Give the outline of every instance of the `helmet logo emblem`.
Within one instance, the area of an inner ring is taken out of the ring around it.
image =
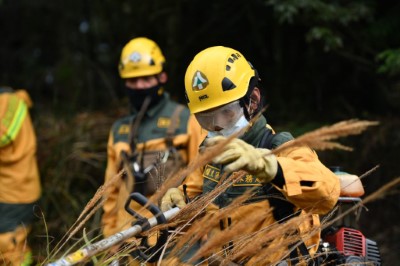
[[[139,62],[141,60],[141,56],[140,53],[136,52],[134,52],[129,56],[129,60],[135,63]]]
[[[199,71],[196,71],[193,77],[192,82],[192,89],[196,91],[205,89],[209,83],[207,79],[203,73]]]

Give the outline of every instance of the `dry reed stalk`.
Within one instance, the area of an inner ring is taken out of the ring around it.
[[[182,182],[184,178],[196,169],[202,167],[213,158],[218,155],[223,151],[222,147],[223,147],[233,139],[236,137],[236,134],[217,144],[215,147],[208,149],[203,153],[197,156],[195,160],[185,168],[181,170],[176,174],[170,178],[165,181],[161,187],[149,200],[149,204],[158,202],[160,198],[164,195],[169,188],[178,186]],[[216,190],[212,194],[207,197],[200,197],[204,199],[200,202],[211,202],[209,197],[216,197],[220,193],[226,189],[230,184],[226,183],[220,188]],[[186,220],[181,217],[186,217],[195,210],[199,209],[196,207],[191,209],[189,204],[186,212],[184,207],[180,212],[179,219],[182,220]],[[154,227],[143,234],[147,235],[163,227]],[[236,175],[237,180],[238,179],[245,174],[243,171],[240,175]],[[138,211],[140,212],[148,207],[146,205]],[[173,220],[168,225],[174,224],[178,220]],[[199,203],[197,204],[204,206],[204,203]],[[233,179],[234,175],[229,179]]]
[[[85,207],[81,214],[80,215],[77,220],[81,219],[103,196],[104,195],[106,190],[112,185],[121,180],[122,175],[124,174],[124,170],[122,170],[117,174],[115,175],[103,185],[99,187],[95,194]]]
[[[338,123],[331,126],[322,128],[306,134],[274,150],[274,154],[294,146],[307,145],[315,149],[331,149],[336,148],[349,150],[350,148],[334,142],[329,142],[329,140],[344,136],[358,134],[365,130],[369,126],[377,125],[377,122],[351,120]],[[221,153],[224,146],[238,135],[235,134],[199,155],[193,162],[173,176],[167,179],[162,186],[151,199],[152,202],[157,202],[165,193],[169,188],[178,186],[182,182],[184,178],[196,169],[203,166],[213,158]],[[243,171],[240,175],[232,175],[213,191],[193,202],[193,204],[189,204],[181,210],[180,220],[184,215],[191,218],[200,215],[199,206],[203,209],[207,205],[235,181],[245,174]],[[105,193],[98,191],[79,217],[78,220],[87,213],[88,209],[91,209],[98,200],[96,197],[97,194],[101,195]],[[202,236],[207,232],[207,228],[201,228],[200,223],[193,223],[194,228],[192,232]],[[186,234],[188,235],[179,240],[187,239],[190,234]],[[100,190],[105,190],[108,183]],[[110,181],[119,179],[114,177]],[[212,248],[212,241],[208,248]],[[276,237],[276,233],[270,234]],[[279,225],[281,227],[287,229],[286,227]],[[246,250],[242,248],[242,253]],[[281,232],[277,228],[277,232]],[[74,233],[78,230],[73,230]]]
[[[290,147],[302,145],[307,145],[315,149],[330,149],[337,148],[350,150],[349,148],[337,143],[327,141],[333,139],[335,139],[344,136],[358,134],[365,130],[368,126],[377,125],[377,122],[351,120],[338,123],[330,127],[326,127],[304,135],[296,140],[292,141]],[[282,231],[276,230],[277,234],[269,234],[272,236],[270,240],[279,235],[279,232],[285,232],[289,229],[284,226],[278,225]],[[289,239],[283,243],[283,247],[287,247],[287,243],[301,240],[299,238]],[[199,201],[199,205],[210,200],[215,195],[210,195],[211,197],[202,201]],[[289,148],[289,146],[278,149],[273,152],[278,153],[285,149]],[[224,240],[221,238],[216,238],[219,240],[214,243],[222,244]],[[245,249],[240,249],[240,252],[246,256]],[[214,246],[212,242],[209,245],[208,249],[212,249]],[[230,239],[230,234],[224,236],[224,239]],[[291,219],[291,223],[286,224],[289,228],[293,221],[295,220]],[[227,144],[229,140],[225,143],[221,143],[221,147]],[[199,233],[201,230],[193,230],[193,232]],[[258,242],[256,246],[262,246]],[[276,249],[281,250],[282,246]],[[203,227],[203,233],[206,231]],[[199,226],[196,222],[195,226]],[[297,225],[293,227],[297,229]],[[264,242],[266,238],[262,238]],[[207,246],[203,249],[207,250]],[[229,185],[229,182],[224,183]],[[219,192],[214,194],[219,195]],[[221,188],[225,189],[223,185]],[[198,251],[203,252],[205,251]]]
[[[224,182],[224,185],[219,187],[214,191],[206,196],[199,197],[199,200],[193,201],[183,208],[180,213],[179,218],[167,224],[168,225],[156,226],[145,233],[146,235],[158,230],[163,229],[171,225],[176,226],[177,224],[186,223],[183,225],[176,229],[169,239],[176,238],[176,235],[181,234],[178,245],[172,250],[168,256],[169,258],[173,254],[180,252],[179,250],[184,244],[189,243],[189,247],[192,245],[209,231],[221,219],[227,215],[223,213],[228,213],[233,209],[237,207],[251,195],[250,191],[239,197],[226,208],[219,212],[219,215],[214,219],[215,223],[210,224],[208,217],[216,216],[214,215],[200,218],[196,221],[196,225],[190,225],[190,221],[193,221],[196,217],[200,215],[206,206],[213,201],[213,199],[226,189],[232,183]],[[237,180],[244,176],[244,172],[233,174],[231,180]],[[183,233],[188,226],[190,231]],[[189,209],[186,212],[185,209]],[[203,225],[201,226],[195,226],[197,225]]]
[[[316,226],[312,228],[307,232],[302,232],[301,236],[298,235],[293,237],[292,239],[288,239],[288,243],[291,247],[292,248],[286,250],[288,251],[282,255],[280,259],[281,261],[285,258],[289,258],[292,251],[297,248],[303,243],[322,231],[326,226],[325,227],[322,223],[318,226]],[[300,256],[297,258],[302,259],[300,258],[307,260],[311,258],[307,257],[309,258],[303,258]],[[311,215],[313,214],[308,214],[308,218]]]
[[[386,193],[391,189],[400,184],[400,177],[398,177],[386,184],[361,201],[355,204],[350,208],[345,211],[339,215],[333,218],[332,217],[334,214],[336,209],[332,210],[328,215],[329,216],[325,217],[321,224],[319,228],[315,228],[314,230],[322,230],[330,226],[350,213],[353,212],[362,206],[367,203],[381,198],[385,196],[385,192]],[[307,238],[302,237],[305,241]],[[287,252],[286,256],[290,254],[288,253]]]
[[[183,178],[185,178],[187,174],[191,172],[195,169],[202,166],[216,156],[221,152],[221,147],[233,139],[232,137],[199,155],[188,167],[182,170],[177,174],[171,178],[167,179],[167,180],[151,199],[153,202],[157,202],[159,197],[165,194],[168,188],[175,187],[182,182]],[[183,221],[187,224],[199,215],[200,215],[205,208],[210,203],[221,193],[226,190],[226,188],[233,183],[228,182],[224,182],[224,184],[216,188],[216,189],[204,196],[200,197],[196,200],[186,205],[180,212],[178,216],[170,221],[166,226],[173,226],[177,224],[181,224]],[[242,171],[241,172],[231,175],[230,180],[239,180],[246,173]],[[160,227],[155,227],[149,230],[149,232],[161,229],[166,227],[164,226]],[[184,227],[181,227],[181,230],[176,232],[183,231]]]
[[[273,151],[274,154],[278,154],[287,149],[297,146],[309,146],[309,147],[317,150],[336,149],[349,150],[351,152],[352,148],[343,145],[339,143],[330,141],[338,138],[347,136],[352,135],[356,135],[361,133],[369,127],[378,125],[380,122],[374,121],[357,120],[353,119],[354,120],[350,120],[339,122],[330,126],[326,126],[304,134],[294,140],[283,144],[274,150]]]
[[[275,255],[281,252],[281,256],[275,257],[276,261],[275,262],[280,261],[284,256],[282,251],[287,250],[288,246],[300,241],[303,238],[297,233],[298,231],[299,225],[309,218],[309,214],[292,218],[281,224],[276,222],[253,233],[244,241],[233,250],[231,260],[236,261],[242,261],[246,258],[251,258],[256,255],[257,255],[259,261],[271,260],[271,254]]]
[[[80,229],[89,218],[93,216],[96,210],[97,211],[103,204],[105,200],[104,198],[101,203],[96,206],[98,202],[103,196],[105,192],[110,186],[114,184],[121,179],[123,172],[124,171],[120,171],[119,173],[114,176],[103,185],[99,187],[95,194],[90,200],[74,223],[68,230],[66,233],[56,245],[54,248],[55,252],[52,252],[53,255],[56,255],[70,239],[74,236],[76,232],[80,230]],[[90,214],[87,213],[91,210]],[[92,209],[96,209],[94,212]],[[80,222],[83,220],[85,222]],[[80,224],[77,226],[78,222]],[[86,218],[83,217],[86,215]]]
[[[238,136],[244,131],[248,129],[246,128],[234,134],[233,134],[213,147],[208,149],[201,153],[197,155],[195,159],[191,162],[190,162],[188,166],[184,168],[179,171],[174,175],[166,179],[160,188],[149,198],[149,203],[157,204],[159,201],[165,194],[169,188],[176,187],[182,184],[182,182],[188,175],[192,173],[196,170],[200,168],[204,167],[204,165],[223,152],[223,147]],[[253,118],[249,126],[256,121],[261,114],[261,112]],[[181,210],[180,216],[184,216],[185,211],[191,212],[188,206],[187,210]],[[203,201],[209,201],[207,198]],[[144,205],[143,209],[147,207]],[[170,223],[177,222],[175,221]],[[220,193],[220,191],[217,192]]]
[[[76,234],[83,226],[95,213],[99,208],[101,208],[106,200],[107,199],[102,199],[102,201],[98,204],[93,207],[88,214],[88,215],[85,216],[79,224],[69,235],[65,242],[66,242]]]
[[[195,159],[185,168],[181,170],[176,174],[166,180],[161,187],[151,198],[151,202],[157,202],[166,192],[169,188],[176,187],[180,185],[185,178],[196,170],[203,167],[206,163],[210,162],[213,158],[223,152],[223,147],[238,135],[236,133],[225,140],[197,155]]]
[[[326,222],[322,228],[326,228],[326,227],[331,225],[345,216],[354,211],[365,204],[370,202],[381,198],[384,197],[386,192],[387,192],[394,187],[400,184],[400,177],[396,178],[390,182],[384,185],[370,195],[368,196],[360,202],[357,203],[350,208],[345,211],[340,215]]]
[[[380,165],[376,165],[376,166],[369,170],[363,174],[358,177],[361,179],[362,179],[374,172],[380,167]]]
[[[226,208],[226,211],[216,219],[211,219],[205,218],[206,223],[200,222],[199,224],[203,226],[202,228],[203,230],[202,235],[207,233],[210,229],[210,227],[215,227],[216,224],[220,219],[228,217],[231,212],[238,206],[240,205],[232,203],[233,206],[230,208]],[[211,241],[207,241],[207,245],[209,245],[204,248],[213,249],[222,246],[227,239],[233,239],[230,234],[224,234],[228,231],[224,231],[223,237],[217,236],[212,239],[215,239],[215,244]],[[248,247],[255,245],[256,249],[252,248],[249,248],[250,251],[258,250],[257,247],[265,246],[254,241],[254,236],[258,232],[246,236],[239,237],[236,241],[235,245],[241,242],[247,242],[242,239],[247,237],[248,241],[254,245],[243,244]],[[236,226],[231,228],[232,232],[237,235],[237,232],[242,232],[242,229],[248,225],[247,218],[238,222]],[[289,242],[290,243],[298,242],[300,238],[299,237],[292,239],[287,238],[284,244],[283,248],[287,247]],[[243,245],[237,245],[237,252],[232,252],[232,254],[237,253],[240,255],[244,254],[239,252],[244,252]],[[275,230],[276,227],[281,229],[281,225],[277,224],[270,230],[273,232],[278,232],[279,237],[279,230]],[[242,202],[249,197],[244,196],[243,198],[238,201],[238,203]],[[299,224],[296,224],[291,230],[297,230]],[[250,217],[249,221],[253,222],[258,219]],[[276,238],[276,235],[272,235],[270,239],[272,240]],[[229,257],[223,262],[230,263]],[[269,214],[272,218],[272,208],[269,212]],[[265,241],[265,233],[261,239],[261,240]],[[202,253],[197,256],[200,257],[206,255]],[[260,216],[257,218],[263,219],[266,217]],[[283,231],[287,232],[289,231],[286,227]],[[187,241],[180,238],[180,241],[185,242]],[[210,223],[213,220],[217,222]],[[192,231],[187,231],[190,236],[190,232]],[[281,245],[278,249],[278,250],[282,248]],[[301,219],[307,219],[306,217]]]
[[[194,212],[198,212],[198,209],[203,210],[212,202],[223,192],[230,186],[235,182],[240,179],[246,174],[243,170],[239,172],[233,174],[222,183],[218,185],[210,192],[196,199],[196,201],[181,210],[180,214],[184,217],[188,216],[192,216],[194,215],[190,215]],[[224,180],[224,175],[220,178]]]
[[[396,186],[400,184],[400,177],[396,177],[395,179],[388,183],[383,186],[370,195],[366,197],[363,201],[364,204],[381,198],[384,197],[386,192]]]
[[[208,238],[206,242],[196,253],[191,260],[192,261],[196,260],[202,257],[206,257],[210,255],[214,250],[220,250],[224,246],[228,246],[230,241],[235,241],[242,237],[242,232],[245,231],[249,223],[258,223],[265,219],[269,213],[266,209],[266,211],[262,213],[254,213],[240,220],[233,221],[233,223],[227,228],[218,232],[210,238]],[[229,211],[224,212],[220,218],[215,219],[213,223],[215,228],[219,221],[229,216],[229,214],[236,208],[229,208]]]
[[[108,252],[104,253],[104,256],[100,258],[100,259],[96,265],[111,265],[111,262],[115,260],[121,260],[121,258],[126,258],[124,257],[130,258],[131,256],[129,253],[135,248],[137,247],[136,242],[131,242],[131,243],[123,245],[118,246],[118,249],[115,250],[115,252]]]
[[[187,225],[201,214],[209,204],[213,202],[216,197],[226,190],[226,188],[232,185],[231,181],[229,182],[225,182],[216,187],[214,190],[207,194],[202,196],[181,210],[182,215],[180,217],[185,217],[189,221],[180,229],[184,229]],[[206,234],[209,230],[215,226],[215,223],[211,222],[207,218],[212,218],[212,221],[216,221],[217,224],[221,218],[226,217],[226,213],[229,213],[230,211],[238,206],[250,196],[250,191],[249,194],[245,194],[238,198],[230,204],[230,206],[220,210],[217,214],[210,217],[204,217],[204,219],[200,219],[198,224],[202,224],[201,230],[195,234],[196,230],[196,227],[192,227],[195,232],[188,232],[187,236],[191,239],[190,244],[194,243]],[[230,180],[237,180],[241,178],[244,174],[244,172],[240,172],[232,175]],[[181,242],[185,243],[184,241]],[[205,223],[202,222],[205,221]]]
[[[400,177],[399,177],[394,180],[386,184],[369,196],[360,202],[356,204],[349,209],[334,218],[331,218],[335,215],[336,208],[329,213],[324,219],[321,223],[320,227],[313,230],[315,233],[317,230],[322,230],[326,228],[341,219],[345,216],[352,212],[353,212],[359,208],[366,203],[376,200],[383,197],[387,191],[400,184]],[[378,167],[376,167],[366,173],[369,174],[371,171],[376,169]],[[289,252],[285,255],[285,256],[289,256]],[[305,241],[308,238],[304,238]],[[309,233],[312,234],[312,232]],[[370,264],[365,264],[368,265]]]
[[[312,147],[320,149],[331,148],[344,148],[339,144],[335,144],[331,142],[327,142],[327,140],[333,139],[344,136],[358,134],[365,130],[368,126],[377,125],[377,122],[365,121],[351,120],[340,122],[329,127],[324,127],[306,134],[291,142],[286,147],[278,148],[273,153],[278,153],[285,149],[299,145],[308,145]],[[237,136],[235,135],[227,138],[227,140],[220,143],[213,149],[209,149],[204,153],[190,166],[185,169],[179,174],[180,178],[177,180],[172,179],[175,186],[191,171],[203,165],[219,154],[224,146]],[[213,194],[209,192],[208,197],[204,197],[195,205],[200,205],[205,204],[220,194],[222,190],[225,190],[227,186],[220,186],[218,191]],[[194,209],[199,210],[193,205],[181,211],[181,218],[185,213],[189,213]],[[164,189],[160,189],[159,194],[155,197],[156,199],[160,197],[159,195],[163,195],[170,186],[166,181]],[[227,181],[226,185],[229,185]]]
[[[217,226],[221,220],[226,219],[230,213],[240,206],[252,195],[250,191],[237,198],[228,206],[222,209],[220,209],[215,213],[208,213],[201,217],[197,219],[181,237],[174,249],[171,253],[173,254],[178,252],[185,244],[189,247],[193,245],[197,241],[201,239],[206,236],[209,231]],[[192,208],[195,209],[204,208],[213,201],[207,200],[207,205],[203,205],[202,201],[193,202]]]
[[[296,248],[301,242],[299,241],[304,241],[311,237],[317,233],[323,228],[327,227],[330,224],[321,225],[321,227],[314,227],[307,233],[308,237],[304,235],[304,231],[302,237],[295,235],[282,239],[279,245],[269,246],[268,245],[268,243],[276,238],[281,237],[289,232],[289,231],[294,232],[298,227],[300,222],[302,222],[310,217],[302,215],[302,217],[298,217],[296,222],[295,218],[290,219],[291,223],[285,223],[284,225],[276,223],[268,227],[254,233],[246,237],[244,236],[242,241],[236,241],[234,250],[232,250],[232,256],[226,258],[224,262],[237,261],[237,259],[244,256],[251,257],[252,251],[257,257],[260,262],[269,258],[270,254],[274,254],[282,250],[287,250],[288,244],[292,245],[297,242],[299,244],[294,245],[292,249]],[[264,243],[255,242],[254,240],[257,235],[265,234],[259,238]],[[263,247],[263,249],[257,254],[257,247]],[[291,249],[286,254],[282,255],[281,259],[285,257],[290,253]]]
[[[333,126],[332,129],[328,130],[322,129],[315,134],[319,136],[324,140],[334,138],[348,134],[356,134],[357,132],[361,132],[363,127],[365,127],[369,123],[363,123],[355,125],[349,126],[347,125],[352,123],[348,123],[342,122],[344,123],[339,123]],[[210,199],[214,198],[214,195],[210,193],[209,198],[203,196],[203,200],[198,201],[200,206],[201,205],[210,201]],[[228,139],[225,143],[221,143],[221,146],[225,145],[229,141]],[[226,188],[227,187],[221,186],[221,190],[225,190]],[[219,195],[221,191],[215,191],[216,193],[214,194]],[[314,138],[315,140],[315,135],[311,135],[313,140]],[[303,141],[308,139],[304,138]],[[229,184],[229,182],[228,182],[224,184]],[[190,209],[188,208],[188,213]],[[187,234],[190,235],[192,234]],[[185,242],[187,241],[182,241]]]
[[[178,253],[182,253],[181,247],[186,244],[189,247],[202,237],[216,224],[225,216],[224,213],[228,213],[237,206],[238,206],[250,196],[250,192],[243,195],[230,204],[229,208],[222,209],[217,217],[215,214],[200,218],[192,226],[190,223],[201,214],[208,204],[210,204],[216,196],[217,196],[231,184],[224,184],[224,189],[215,190],[212,196],[208,194],[199,198],[198,200],[191,202],[181,210],[179,217],[166,225],[161,226],[157,226],[149,230],[146,234],[172,225],[177,227],[177,224],[183,224],[178,227],[173,234],[170,235],[170,241],[180,233],[179,241],[172,251],[169,253],[168,258]],[[243,173],[233,174],[233,178],[240,179]],[[209,223],[212,216],[213,218],[211,221],[217,221],[214,223]],[[188,227],[190,231],[186,231]]]

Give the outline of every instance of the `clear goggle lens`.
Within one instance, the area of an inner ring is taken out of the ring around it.
[[[243,114],[243,110],[240,105],[239,101],[235,101],[214,109],[210,111],[205,111],[195,114],[195,116],[201,126],[208,131],[217,131],[223,129],[228,129],[233,127]]]

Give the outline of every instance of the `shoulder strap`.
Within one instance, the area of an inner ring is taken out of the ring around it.
[[[130,166],[132,161],[136,161],[137,156],[136,151],[137,139],[138,129],[151,101],[151,97],[147,96],[144,101],[136,117],[133,117],[130,123],[129,133],[128,138],[128,143],[130,147],[131,151],[130,156],[128,154],[124,149],[120,153],[121,159],[121,163],[120,168],[124,168],[129,178],[128,180],[135,180],[139,176],[139,172],[134,169]],[[139,167],[143,170],[143,166],[144,160],[142,156]],[[130,188],[134,185],[129,185]]]
[[[169,126],[166,133],[166,137],[165,140],[168,147],[172,147],[173,145],[173,138],[178,127],[179,118],[180,114],[184,109],[184,106],[180,104],[178,104],[173,113],[171,117],[170,125]]]
[[[137,115],[137,116],[132,119],[128,139],[132,154],[134,153],[136,149],[138,129],[143,118],[146,112],[151,101],[151,100],[150,96],[146,97]]]

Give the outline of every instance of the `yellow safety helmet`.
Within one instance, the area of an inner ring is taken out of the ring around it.
[[[251,78],[257,75],[255,70],[241,53],[231,48],[220,46],[216,46],[205,49],[196,55],[186,70],[185,79],[185,88],[188,105],[191,113],[196,113],[211,109],[240,99],[244,97],[248,91]]]
[[[144,76],[154,75],[162,72],[165,59],[158,45],[153,41],[147,38],[143,37],[139,37],[133,39],[125,45],[122,51],[119,64],[119,73],[121,78],[132,78]]]

